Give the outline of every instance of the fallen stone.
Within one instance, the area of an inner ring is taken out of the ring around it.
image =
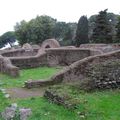
[[[27,119],[32,113],[31,109],[25,108],[21,108],[20,110],[19,108],[20,116],[20,120],[27,120]]]
[[[1,114],[2,118],[5,120],[12,120],[15,116],[16,112],[16,108],[11,107],[7,107]]]

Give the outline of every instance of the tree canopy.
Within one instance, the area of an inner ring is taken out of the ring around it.
[[[15,31],[17,38],[18,39],[20,44],[23,44],[28,42],[29,43],[41,43],[43,40],[53,37],[53,31],[56,21],[56,20],[48,16],[37,16],[36,18],[29,21],[30,22],[23,21],[19,23],[17,23],[15,27]]]
[[[118,17],[118,22],[116,26],[116,30],[117,28],[116,33],[116,37],[115,41],[116,43],[120,43],[120,17]]]
[[[9,31],[0,36],[0,47],[4,47],[5,45],[9,43],[9,44],[12,48],[12,44],[16,41],[16,37],[14,32],[13,31]]]
[[[110,23],[110,22],[107,18],[107,9],[103,11],[101,11],[98,13],[100,14],[96,16],[95,28],[93,29],[93,33],[91,39],[93,43],[112,43],[113,41],[112,42],[112,37],[111,33],[112,29]]]
[[[76,41],[76,45],[79,46],[81,44],[88,43],[89,42],[88,37],[88,21],[86,16],[82,16],[82,18],[81,16],[78,22],[76,33],[76,39],[75,37]]]
[[[57,20],[49,16],[45,16],[47,15],[43,16],[38,16],[34,19],[33,19],[28,22],[24,21],[24,20],[19,23],[16,24],[15,28],[15,32],[18,40],[20,44],[29,43],[41,43],[46,39],[50,38],[54,38],[58,40],[62,40],[63,43],[65,41],[63,40],[69,39],[69,40],[73,39],[74,33],[74,31],[77,29],[75,28],[76,24],[74,23],[58,22],[57,21]]]
[[[116,26],[118,22],[118,19],[119,15],[112,13],[107,12],[107,18],[112,29],[111,32],[112,38],[113,40],[117,39],[115,38],[116,34]],[[93,29],[95,28],[95,26],[97,15],[92,15],[91,17],[90,15],[89,22],[89,37],[90,39],[93,33]]]
[[[89,43],[87,42],[98,43],[111,43],[120,42],[120,18],[118,19],[116,19],[120,16],[113,13],[107,13],[107,9],[103,11],[100,11],[98,15],[92,15],[88,20],[86,16],[81,16],[78,22],[78,24],[76,23],[69,23],[57,21],[57,20],[51,17],[46,15],[38,16],[36,18],[29,20],[31,21],[26,21],[24,20],[19,23],[16,23],[15,27],[14,28],[15,32],[7,32],[0,36],[0,48],[5,46],[8,42],[12,47],[12,43],[17,39],[20,44],[22,45],[25,43],[40,44],[46,39],[53,38],[57,39],[60,43],[62,45],[75,45],[79,46],[80,44]]]

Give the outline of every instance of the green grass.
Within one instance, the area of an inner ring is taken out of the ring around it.
[[[120,104],[120,90],[107,90],[109,91],[97,92],[99,91],[92,93],[86,93],[82,95],[81,93],[79,96],[79,100],[80,98],[82,102],[83,100],[83,104],[85,100],[86,101],[88,102],[84,104],[84,106],[86,113],[87,120],[120,120],[120,106],[119,108]]]
[[[89,93],[82,92],[78,90],[73,87],[69,87],[65,85],[62,87],[57,88],[59,93],[60,94],[68,93],[73,97],[79,100],[79,104],[77,109],[73,111],[68,110],[62,107],[55,104],[50,103],[45,99],[42,97],[37,97],[22,99],[8,99],[4,98],[4,96],[0,91],[0,112],[7,106],[11,103],[17,103],[20,107],[24,107],[31,108],[32,110],[32,114],[29,120],[120,120],[120,90],[113,90],[97,91]],[[22,69],[20,78],[18,78],[14,79],[5,75],[0,74],[0,78],[3,83],[4,81],[4,84],[0,86],[3,87],[19,87],[28,79],[45,79],[51,76],[60,69],[43,67],[44,68],[40,68],[25,70],[23,70]]]
[[[54,92],[55,90],[57,94],[61,96],[65,94],[69,95],[69,96],[74,98],[72,99],[76,99],[80,101],[79,102],[78,109],[75,110],[76,114],[78,112],[84,115],[86,115],[85,116],[84,120],[120,120],[120,90],[110,90],[100,91],[96,91],[89,93],[84,92],[79,90],[72,86],[73,87],[66,85],[68,86],[64,85],[57,85],[53,88]],[[83,119],[82,117],[81,120]],[[55,87],[57,86],[59,87]],[[72,120],[71,118],[70,120]],[[61,89],[60,87],[61,86]],[[75,118],[76,120],[76,117]]]
[[[65,109],[61,106],[60,106],[50,103],[45,99],[40,97],[32,98],[11,100],[12,104],[13,102],[17,102],[19,106],[24,107],[31,108],[32,110],[32,116],[28,119],[31,120],[120,120],[120,90],[116,90],[110,91],[109,90],[107,91],[102,92],[84,93],[75,95],[79,98],[80,102],[78,109],[74,111],[72,111]],[[0,94],[0,110],[2,110],[5,106],[9,104],[8,100],[6,99]],[[76,114],[79,112],[85,114],[85,118],[81,118],[80,115]]]
[[[9,100],[4,97],[3,93],[0,92],[0,111],[1,111],[7,106],[10,104]]]
[[[32,114],[33,113],[29,120],[79,120],[79,115],[78,117],[76,113],[72,111],[67,111],[69,110],[65,109],[61,106],[56,105],[48,102],[47,100],[43,98],[38,97],[36,98],[32,98],[20,100],[21,99],[17,100],[18,105],[22,107],[23,106],[29,108],[33,109],[32,110]]]
[[[13,78],[9,76],[4,74],[0,74],[0,83],[2,83],[2,87],[6,88],[17,87],[21,87],[23,86],[25,81],[32,79],[33,80],[45,79],[49,78],[54,74],[60,70],[62,68],[51,68],[45,67],[41,67],[39,68],[35,68],[23,70],[20,71],[20,77],[16,78]]]
[[[45,99],[41,97],[31,98],[24,99],[20,99],[10,100],[13,102],[17,102],[20,107],[24,107],[31,108],[32,110],[32,116],[28,119],[31,120],[120,120],[120,90],[116,90],[110,91],[112,90],[109,90],[105,91],[89,93],[79,93],[74,97],[77,97],[79,99],[80,103],[77,110],[72,111],[68,110],[62,107],[55,104],[50,103]],[[84,119],[80,116],[85,115]],[[81,114],[78,114],[79,113]]]

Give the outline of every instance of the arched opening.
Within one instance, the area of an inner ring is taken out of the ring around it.
[[[48,45],[44,48],[50,48],[50,46]]]

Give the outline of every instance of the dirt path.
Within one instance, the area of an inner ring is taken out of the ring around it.
[[[25,98],[39,96],[43,96],[44,92],[46,88],[36,88],[32,89],[20,88],[10,88],[6,89],[6,92],[11,95],[9,96],[12,98]]]

